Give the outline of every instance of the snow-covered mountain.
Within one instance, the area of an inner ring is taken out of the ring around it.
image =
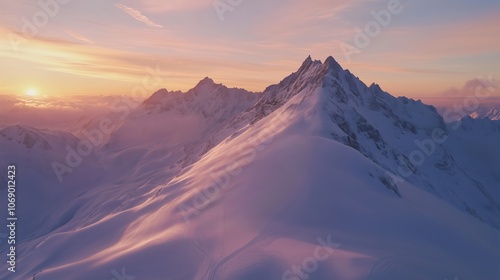
[[[446,115],[453,119],[447,121],[457,121],[461,118],[459,114],[466,114],[471,117],[476,119],[487,118],[492,120],[499,121],[500,119],[500,102],[490,101],[477,105],[476,109],[468,112],[465,108],[460,110],[454,109],[450,106],[446,106],[438,107],[438,111],[439,111],[441,115]],[[447,114],[447,112],[454,112],[457,111],[461,113]],[[458,104],[465,102],[461,100]]]
[[[487,105],[480,106],[480,108],[474,112],[470,114],[471,117],[476,118],[488,118],[492,120],[500,120],[500,104],[495,104],[497,105],[489,106],[485,106]]]
[[[23,222],[31,225],[18,246],[19,265],[16,274],[4,270],[0,272],[1,279],[263,279],[350,279],[355,280],[394,279],[498,279],[500,275],[500,168],[500,124],[492,120],[464,118],[461,122],[446,124],[434,107],[406,98],[395,98],[375,84],[368,86],[330,57],[324,63],[308,57],[297,71],[261,93],[228,88],[207,78],[186,93],[160,90],[122,118],[110,114],[109,121],[114,127],[72,173],[50,186],[51,208],[43,209],[45,199],[31,201],[27,209],[37,209]],[[43,133],[26,127],[19,133],[15,127],[0,131],[2,149],[8,143],[17,156],[10,161],[27,160],[63,161],[66,139],[73,139],[69,146],[77,149],[82,140],[60,132]],[[25,182],[26,192],[43,186]],[[42,153],[48,147],[57,150],[57,155]],[[43,215],[50,217],[40,224]],[[55,174],[42,173],[48,178]],[[80,174],[94,174],[87,178]]]

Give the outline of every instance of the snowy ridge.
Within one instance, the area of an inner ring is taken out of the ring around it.
[[[447,117],[452,119],[448,120],[448,122],[453,121],[457,121],[462,118],[461,114],[467,113],[470,117],[477,119],[484,118],[488,118],[492,120],[500,120],[500,102],[493,100],[487,100],[485,103],[479,104],[475,107],[473,107],[472,111],[460,112],[460,114],[449,114],[450,110],[452,113],[454,110],[453,108],[445,106],[439,108],[440,113],[445,116],[449,116]]]
[[[491,108],[486,107],[486,106],[470,114],[471,117],[476,118],[488,118],[492,120],[500,120],[500,112],[499,105],[494,106],[496,107],[489,107]]]
[[[73,145],[77,142],[77,138],[70,134],[59,132],[54,135],[49,131],[38,130],[27,126],[16,125],[14,126],[10,126],[0,130],[0,135],[3,139],[2,140],[7,142],[11,142],[22,145],[27,149],[33,149],[52,150],[54,149],[51,144],[60,146],[66,144],[73,144]]]
[[[20,264],[17,276],[1,271],[1,279],[111,279],[110,271],[125,268],[128,275],[141,279],[208,279],[212,280],[287,279],[395,280],[400,279],[497,279],[500,244],[499,178],[500,170],[499,125],[494,121],[464,119],[459,129],[445,123],[434,107],[410,99],[393,97],[374,84],[368,86],[330,57],[324,62],[312,60],[309,56],[297,71],[261,93],[253,93],[240,89],[229,89],[206,78],[187,93],[159,90],[127,117],[78,169],[50,194],[55,203],[50,209],[45,202],[33,200],[25,215],[36,209],[48,217],[43,222],[33,221],[19,246]],[[8,136],[19,146],[22,133],[7,132]],[[82,174],[95,174],[95,167],[105,168],[105,173],[90,179]],[[19,151],[17,155],[30,160],[40,156]],[[58,150],[57,140],[43,137],[50,146]],[[423,155],[423,163],[416,162],[416,151]],[[435,134],[439,130],[440,141],[429,142]],[[36,143],[34,150],[39,151],[44,145]],[[26,193],[34,182],[26,182]]]
[[[236,113],[243,111],[258,100],[260,94],[249,92],[243,89],[238,89],[234,88],[230,89],[221,84],[217,84],[211,79],[207,77],[202,80],[192,89],[184,93],[179,91],[175,92],[170,92],[165,89],[161,89],[155,93],[148,99],[143,102],[143,106],[151,113],[156,113],[167,112],[173,110],[180,114],[187,114],[195,112],[200,113],[207,118],[213,119],[220,122],[226,120]]]

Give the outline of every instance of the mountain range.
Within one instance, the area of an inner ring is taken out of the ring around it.
[[[18,170],[18,266],[15,274],[6,270],[0,271],[0,279],[185,279],[214,280],[287,279],[393,280],[400,279],[500,279],[500,121],[496,118],[464,118],[448,124],[434,107],[412,99],[392,96],[375,83],[368,86],[330,57],[323,62],[308,57],[297,71],[259,93],[224,86],[207,77],[187,92],[158,90],[136,108],[118,107],[107,116],[91,119],[74,132],[39,129],[21,125],[0,129],[1,167],[15,163]],[[7,243],[0,243],[2,255],[7,253]],[[8,190],[0,188],[0,197],[4,200]],[[2,187],[8,179],[1,174]],[[7,213],[1,212],[0,218],[5,221]]]

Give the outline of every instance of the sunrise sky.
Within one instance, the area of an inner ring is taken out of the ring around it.
[[[348,61],[341,48],[345,44],[356,46],[354,39],[358,29],[363,29],[373,18],[372,12],[386,11],[391,0],[247,0],[239,1],[219,0],[108,0],[41,0],[42,3],[51,3],[47,12],[41,7],[38,0],[25,0],[11,1],[1,0],[0,19],[0,94],[49,95],[86,95],[127,94],[148,75],[147,67],[162,70],[162,86],[172,90],[188,90],[206,75],[225,85],[260,91],[296,70],[308,55],[323,60],[330,54],[345,68],[349,69],[367,83],[376,82],[393,95],[403,95],[415,98],[438,96],[481,76],[500,77],[500,0],[444,0],[440,1],[426,0],[401,1],[398,14],[392,14],[390,22]],[[221,9],[227,8],[226,12],[218,12],[214,4]]]

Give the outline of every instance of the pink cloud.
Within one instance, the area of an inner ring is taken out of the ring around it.
[[[31,98],[19,96],[0,95],[0,128],[17,124],[43,128],[62,129],[66,128],[71,125],[84,118],[88,119],[92,117],[101,116],[109,112],[113,101],[120,97],[114,96],[74,96],[72,97],[42,96],[35,98]]]
[[[500,82],[495,80],[491,77],[487,78],[477,78],[467,81],[463,87],[459,89],[455,88],[451,88],[443,92],[442,95],[448,97],[460,97],[475,96],[478,92],[486,94],[488,91],[491,96],[495,95],[498,91],[500,87]]]
[[[130,7],[120,4],[116,4],[115,6],[120,9],[122,10],[138,21],[142,22],[151,27],[158,28],[162,28],[162,26],[153,22],[139,11]]]
[[[87,38],[82,35],[78,34],[74,32],[68,31],[65,32],[74,38],[74,39],[87,43],[93,44],[95,43],[91,40]]]
[[[182,0],[171,0],[167,1],[161,0],[142,0],[142,7],[149,12],[158,12],[173,11],[186,10],[190,10],[207,7],[212,7],[214,0],[192,0],[188,1]]]

